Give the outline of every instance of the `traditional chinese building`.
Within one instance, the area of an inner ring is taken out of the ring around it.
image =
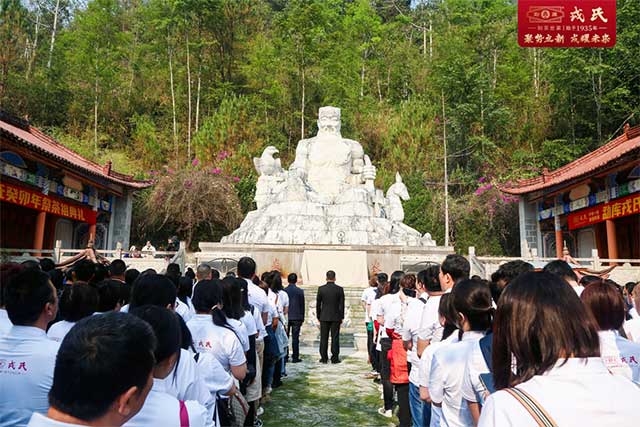
[[[131,222],[133,191],[150,186],[150,182],[134,180],[131,176],[123,175],[112,170],[110,162],[102,166],[86,159],[63,145],[25,121],[0,112],[0,248],[52,249],[56,240],[62,241],[62,248],[84,248],[91,236],[97,249],[114,249],[118,241],[128,248]]]
[[[597,249],[600,258],[623,259],[640,259],[640,126],[631,128],[627,125],[621,135],[592,152],[554,171],[543,170],[542,175],[500,189],[508,194],[520,196],[519,208],[521,256],[529,255],[534,247],[539,257],[561,257],[563,245],[567,246],[574,257],[591,257],[592,249]]]

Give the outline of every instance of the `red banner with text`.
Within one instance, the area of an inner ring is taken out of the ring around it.
[[[518,0],[518,42],[521,47],[613,47],[616,43],[616,0]]]
[[[0,201],[15,204],[32,209],[92,224],[96,224],[97,212],[90,209],[67,203],[56,198],[45,195],[40,192],[1,182],[0,183]]]
[[[640,214],[640,193],[631,195],[575,212],[568,215],[568,221],[569,229],[572,230],[580,228],[607,220],[626,216],[634,214]]]

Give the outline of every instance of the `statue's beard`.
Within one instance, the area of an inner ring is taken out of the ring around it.
[[[321,126],[323,127],[319,127],[319,134],[327,134],[340,135],[340,129],[339,127],[329,126]]]

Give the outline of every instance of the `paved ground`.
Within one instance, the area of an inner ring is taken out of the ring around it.
[[[265,427],[294,426],[329,426],[333,427],[352,426],[392,426],[397,424],[397,418],[387,419],[377,414],[377,408],[381,406],[380,392],[377,385],[362,375],[368,371],[365,353],[356,353],[352,350],[343,349],[341,355],[343,363],[322,365],[318,361],[319,357],[316,349],[307,348],[301,351],[303,362],[296,364],[287,364],[288,377],[283,378],[284,385],[272,391],[272,400],[264,405],[265,412],[262,418]]]

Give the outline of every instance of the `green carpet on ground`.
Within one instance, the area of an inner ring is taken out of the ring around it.
[[[294,426],[392,426],[397,424],[397,418],[387,419],[377,414],[377,410],[382,404],[378,385],[363,376],[369,369],[364,354],[357,353],[343,358],[341,364],[319,364],[317,356],[305,355],[301,363],[287,365],[288,377],[283,378],[283,386],[273,390],[270,401],[264,405],[265,413],[261,418],[265,427]]]

